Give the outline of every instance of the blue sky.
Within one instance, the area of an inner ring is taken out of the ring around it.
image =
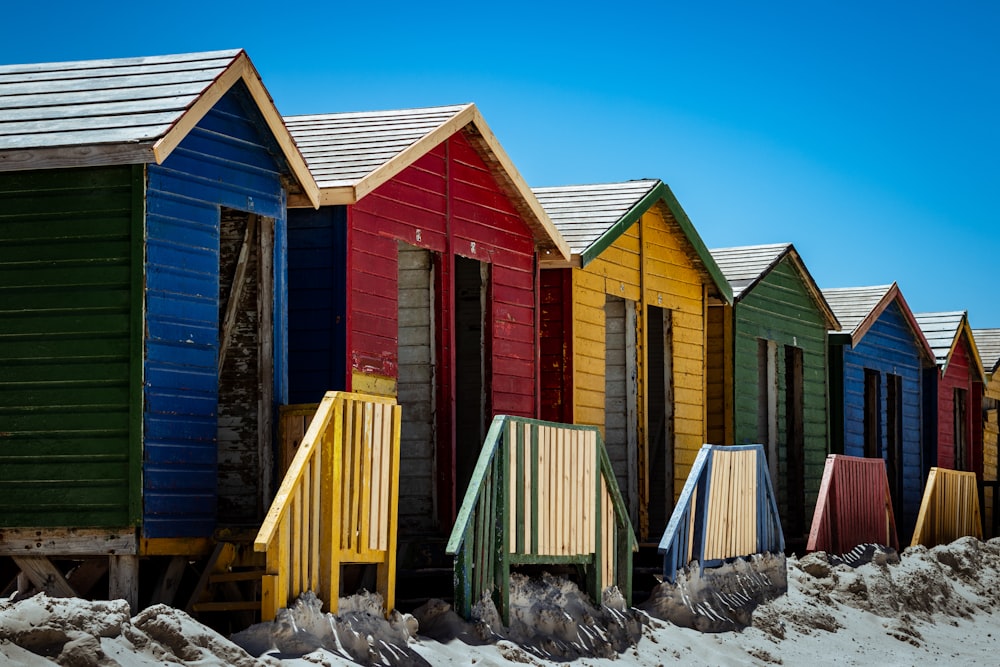
[[[71,3],[18,3],[6,9],[0,63],[5,64],[246,48],[282,114],[292,114],[410,107],[475,102],[528,184],[538,186],[659,178],[668,183],[709,247],[792,241],[821,288],[898,283],[913,311],[968,310],[973,327],[1000,327],[1000,220],[996,213],[1000,171],[1000,2],[959,0],[953,3],[801,0],[794,2],[443,3],[423,2],[233,3]]]

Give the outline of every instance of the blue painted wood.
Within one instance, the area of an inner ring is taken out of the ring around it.
[[[346,342],[346,206],[332,206],[319,209],[291,209],[288,214],[288,336],[289,402],[294,403],[316,403],[328,390],[345,390],[347,357]]]
[[[275,218],[274,395],[278,402],[287,395],[284,330],[285,293],[284,289],[285,195],[280,176],[285,167],[279,156],[280,152],[242,83],[238,83],[216,104],[161,165],[149,165],[147,175],[146,216],[146,312],[144,418],[144,506],[143,535],[150,538],[210,536],[216,527],[217,485],[217,432],[219,321],[219,262],[220,206]]]
[[[881,375],[881,450],[886,452],[886,374],[894,374],[902,377],[903,401],[902,423],[903,429],[902,458],[903,470],[903,516],[898,518],[904,535],[912,532],[923,494],[921,384],[922,364],[919,345],[898,303],[892,302],[853,348],[845,346],[843,357],[844,397],[844,455],[864,457],[864,373],[866,368],[879,371]]]

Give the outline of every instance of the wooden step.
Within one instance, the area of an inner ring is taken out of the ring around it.
[[[249,611],[261,611],[261,601],[231,601],[229,602],[210,602],[194,603],[193,610],[200,613],[205,612]]]
[[[261,580],[266,573],[264,570],[247,570],[245,571],[238,571],[214,573],[209,575],[209,584],[229,582],[248,581]]]

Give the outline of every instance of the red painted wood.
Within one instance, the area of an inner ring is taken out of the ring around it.
[[[954,470],[956,463],[954,420],[954,390],[957,388],[967,390],[966,431],[969,435],[969,447],[966,454],[966,459],[969,463],[969,468],[977,473],[977,477],[982,478],[981,429],[976,428],[976,417],[980,414],[981,392],[977,393],[976,385],[980,382],[976,376],[975,365],[971,358],[971,349],[967,340],[967,333],[963,331],[959,342],[955,347],[949,360],[944,374],[939,380],[938,405],[938,447],[937,466]]]
[[[874,543],[899,548],[884,459],[878,458],[864,458],[839,455],[832,455],[827,458],[806,551],[824,551],[835,554],[844,554],[860,544]],[[887,521],[889,528],[888,535],[886,529]]]
[[[437,371],[438,496],[439,518],[443,526],[449,526],[457,509],[454,485],[455,438],[454,429],[455,392],[453,267],[456,254],[490,264],[485,330],[490,333],[483,348],[487,358],[485,378],[491,412],[533,417],[539,413],[539,307],[536,301],[537,272],[533,234],[485,162],[462,132],[457,133],[348,208],[349,262],[348,337],[352,369],[396,377],[398,361],[397,246],[399,240],[438,253],[435,262],[435,319]]]

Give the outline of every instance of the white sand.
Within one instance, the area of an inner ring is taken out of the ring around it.
[[[478,618],[470,624],[457,617],[445,602],[433,601],[412,616],[395,614],[388,622],[377,613],[378,596],[362,595],[342,600],[339,615],[321,614],[314,599],[304,598],[272,624],[261,624],[233,636],[259,659],[175,609],[157,605],[130,619],[122,601],[98,602],[37,596],[17,603],[0,602],[0,664],[25,665],[109,666],[186,665],[193,667],[264,664],[303,667],[352,664],[419,665],[554,665],[571,660],[578,665],[658,665],[680,661],[693,665],[833,665],[1000,664],[1000,571],[1000,539],[985,543],[967,537],[933,549],[906,549],[899,559],[882,556],[853,570],[847,565],[832,566],[822,552],[787,562],[788,594],[760,605],[752,613],[752,626],[739,631],[707,633],[677,626],[627,606],[611,592],[597,609],[570,582],[561,579],[516,577],[513,583],[511,625],[504,629],[490,604],[477,607]]]

